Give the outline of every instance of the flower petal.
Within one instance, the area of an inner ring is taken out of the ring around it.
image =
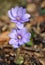
[[[24,35],[23,38],[23,42],[27,43],[28,42],[29,42],[31,37],[31,33],[28,33]]]
[[[22,17],[23,13],[23,8],[21,6],[18,11],[18,16],[21,17]]]
[[[22,20],[26,20],[30,18],[30,15],[28,14],[24,14],[22,18]]]
[[[27,39],[30,39],[31,35],[31,33],[28,33],[23,36]]]
[[[23,9],[23,16],[26,12],[26,9]]]
[[[12,20],[16,19],[11,15],[11,10],[8,11],[8,15]]]
[[[29,19],[22,19],[21,22],[23,23],[29,21]]]
[[[9,37],[14,39],[15,37],[16,36],[12,33],[11,33],[8,35]]]
[[[11,38],[15,39],[16,37],[16,33],[17,35],[16,30],[12,30],[12,31],[8,36]]]
[[[20,34],[21,34],[21,35],[23,38],[26,33],[27,35],[27,30],[24,26],[22,29],[16,31]]]
[[[15,45],[13,44],[18,45],[18,41],[13,39],[12,38],[9,42],[9,44],[13,45]]]
[[[11,20],[11,22],[17,23],[18,22],[15,18],[15,20]]]
[[[21,23],[18,23],[16,24],[19,29],[21,29],[25,26]]]
[[[29,39],[23,38],[23,42],[26,43],[30,41]]]
[[[15,48],[18,48],[20,46],[16,45],[11,45]]]
[[[18,43],[19,46],[24,44],[23,40],[19,40],[19,45]]]
[[[24,27],[21,31],[23,37],[26,33],[27,35],[27,29]]]
[[[15,28],[14,30],[13,28],[12,33],[15,34],[17,33]]]
[[[12,10],[11,9],[13,17],[15,18],[17,15],[17,14],[19,7],[17,5],[14,9],[13,7]]]

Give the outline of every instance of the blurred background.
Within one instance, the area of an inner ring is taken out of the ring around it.
[[[45,65],[45,0],[0,0],[0,65]],[[9,42],[9,38],[8,35],[14,27],[15,28],[16,28],[16,24],[15,24],[11,22],[10,21],[10,20],[7,14],[8,10],[9,10],[14,7],[18,5],[19,6],[25,7],[23,8],[26,8],[27,12],[31,15],[30,21],[25,23],[24,24],[26,28],[27,28],[30,33],[31,31],[31,38],[30,42],[29,42],[26,44],[17,49],[12,48],[12,46],[10,46],[8,42]]]

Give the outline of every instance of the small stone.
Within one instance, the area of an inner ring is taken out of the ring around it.
[[[2,30],[3,32],[7,30],[8,28],[7,24],[6,26],[5,24],[2,28]]]
[[[28,4],[27,7],[27,12],[32,13],[36,11],[36,4],[32,3],[30,4]]]

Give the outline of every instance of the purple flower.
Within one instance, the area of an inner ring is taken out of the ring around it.
[[[18,28],[23,28],[23,23],[27,21],[29,21],[30,16],[27,12],[26,14],[26,9],[25,8],[16,6],[16,7],[11,9],[11,10],[8,11],[8,16],[10,17],[11,21],[11,22],[15,22]]]
[[[24,29],[18,29],[12,30],[12,31],[9,35],[9,37],[12,39],[9,41],[9,45],[10,44],[15,48],[17,48],[25,43],[29,42],[30,41],[31,33],[27,32],[26,28],[22,28]]]

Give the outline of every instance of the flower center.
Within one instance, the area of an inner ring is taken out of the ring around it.
[[[17,19],[18,22],[20,19],[19,15],[16,19]]]
[[[22,38],[21,35],[18,35],[17,38],[20,39]]]

